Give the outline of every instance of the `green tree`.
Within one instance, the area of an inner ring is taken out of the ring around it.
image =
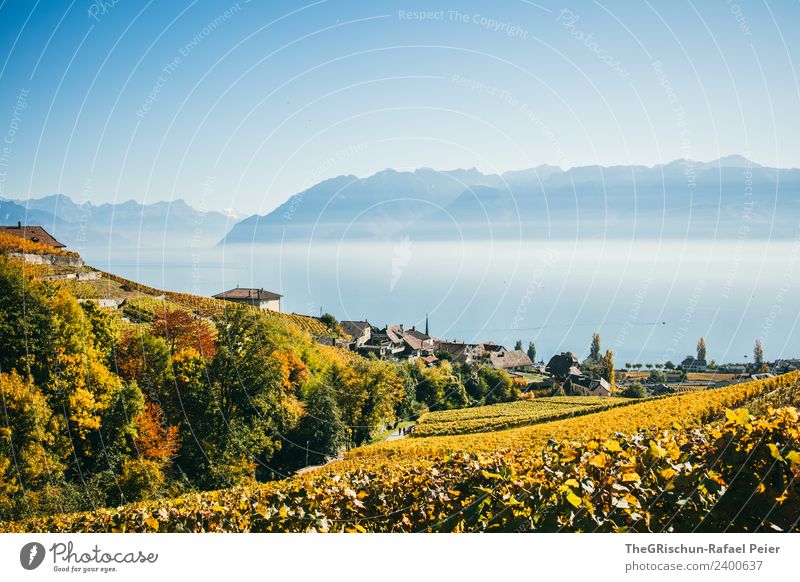
[[[634,382],[629,386],[619,394],[623,397],[628,398],[643,398],[647,396],[647,393],[642,385],[638,382]]]
[[[601,350],[600,337],[599,333],[596,332],[592,334],[592,340],[590,348],[590,353],[589,357],[594,363],[600,362],[601,358]]]
[[[528,346],[527,353],[527,354],[529,358],[532,362],[536,362],[536,347],[534,341],[530,341]]]
[[[488,388],[485,398],[485,403],[489,404],[516,400],[519,396],[517,391],[514,387],[512,379],[505,371],[487,366],[484,366],[479,369],[479,376]]]
[[[702,336],[698,341],[696,346],[697,358],[699,360],[706,360],[707,350],[706,342]]]
[[[764,353],[763,344],[760,339],[756,339],[754,344],[753,355],[753,360],[755,365],[759,368],[763,365],[764,361]]]
[[[514,350],[518,351],[522,351],[523,347],[523,344],[521,339],[518,339],[515,344]]]
[[[49,293],[46,287],[24,273],[19,263],[0,255],[0,347],[0,371],[8,372],[14,369],[25,375],[32,375],[35,382],[40,385],[47,381],[50,368],[52,322],[49,306]]]
[[[320,318],[320,322],[324,324],[331,332],[338,333],[339,331],[339,323],[335,316],[329,313],[324,313]]]
[[[289,434],[281,455],[283,464],[292,469],[308,465],[317,465],[337,456],[346,443],[346,435],[335,398],[330,387],[320,381],[310,387],[305,404],[306,411],[297,428]]]
[[[273,348],[264,338],[270,334],[269,325],[265,323],[263,315],[252,310],[229,309],[217,324],[218,342],[217,352],[210,367],[214,397],[214,409],[220,428],[215,444],[215,462],[212,467],[212,476],[221,487],[255,478],[257,467],[267,467],[270,459],[280,447],[282,435],[293,426],[292,408],[284,405],[293,397],[285,389],[280,362],[272,356]]]

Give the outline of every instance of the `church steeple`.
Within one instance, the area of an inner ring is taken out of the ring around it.
[[[428,314],[426,314],[425,327],[425,334],[428,335],[429,335],[429,327]]]

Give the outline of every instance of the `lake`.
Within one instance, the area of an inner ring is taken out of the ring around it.
[[[706,337],[709,358],[719,362],[751,360],[755,337],[762,338],[767,358],[797,356],[799,297],[794,281],[800,249],[797,241],[712,240],[692,243],[676,240],[483,241],[435,242],[399,238],[388,243],[324,242],[173,249],[85,248],[80,251],[89,264],[159,288],[208,295],[237,286],[263,288],[283,294],[283,311],[317,315],[324,310],[341,319],[365,319],[377,325],[397,323],[423,328],[428,314],[432,336],[469,341],[491,340],[511,348],[516,339],[536,341],[539,358],[568,350],[584,357],[594,330],[601,334],[603,348],[614,348],[619,367],[626,362],[677,362],[694,351],[698,337]]]

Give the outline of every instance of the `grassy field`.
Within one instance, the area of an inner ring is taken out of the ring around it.
[[[734,379],[737,375],[733,374],[708,371],[710,372],[689,372],[685,381],[689,383],[703,383]],[[626,380],[643,382],[648,379],[651,370],[629,370],[624,372]],[[668,383],[672,376],[677,376],[677,373],[667,371]]]
[[[636,401],[624,398],[579,397],[558,397],[540,398],[462,409],[432,412],[422,416],[412,436],[417,438],[434,436],[455,435],[496,431],[540,423],[599,411],[617,406],[631,404]]]

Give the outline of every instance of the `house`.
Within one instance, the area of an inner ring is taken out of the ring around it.
[[[551,390],[554,388],[554,380],[551,378],[543,378],[543,379],[536,381],[531,382],[522,390],[526,392],[533,391],[538,392],[542,391]]]
[[[429,367],[433,366],[440,360],[434,355],[428,355],[430,356],[426,356],[419,358]]]
[[[20,221],[16,226],[0,226],[0,232],[21,238],[33,242],[47,245],[57,249],[62,249],[66,246],[58,241],[41,226],[23,226]]]
[[[699,372],[706,371],[708,367],[706,360],[698,359],[692,356],[687,356],[681,363],[678,367],[681,370],[685,372]]]
[[[602,396],[607,397],[611,395],[611,391],[610,384],[603,378],[596,379],[585,376],[576,376],[572,375],[564,382],[564,390],[568,395],[589,396]]]
[[[747,370],[747,365],[743,364],[726,364],[718,368],[718,373],[744,374]]]
[[[354,343],[354,347],[359,347],[370,339],[372,332],[372,326],[366,321],[341,321],[340,325],[345,334],[349,335]]]
[[[571,375],[575,375],[573,372],[580,374],[578,367],[578,360],[576,356],[570,352],[562,352],[561,354],[555,355],[550,359],[545,369],[552,376],[557,379],[564,380]]]
[[[793,371],[800,369],[800,359],[779,359],[774,362],[773,369],[777,374],[787,373]]]
[[[528,369],[534,364],[525,352],[520,350],[507,351],[501,350],[490,352],[489,358],[492,366],[496,368],[508,371],[523,371]]]
[[[384,329],[380,329],[370,326],[370,337],[361,344],[356,346],[356,350],[363,355],[371,353],[382,359],[393,359],[400,358],[406,348],[401,336],[397,331],[401,326],[388,326]]]
[[[237,286],[236,288],[212,296],[217,299],[250,305],[261,309],[275,311],[281,311],[280,302],[282,295],[268,291],[266,291],[262,288],[258,289],[252,288],[241,288]]]
[[[454,361],[470,364],[481,358],[484,352],[479,344],[467,344],[462,341],[440,341],[435,343],[434,348],[435,352],[441,357],[447,357]]]
[[[758,373],[750,375],[750,379],[753,380],[763,380],[768,379],[773,377],[775,376],[771,373]]]

